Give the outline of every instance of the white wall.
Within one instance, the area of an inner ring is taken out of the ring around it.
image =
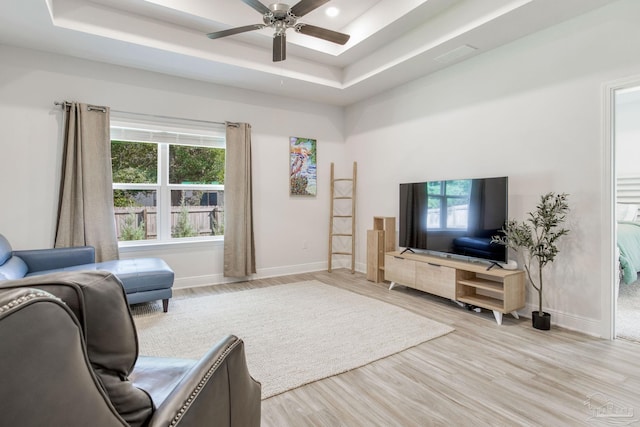
[[[534,209],[540,195],[549,191],[569,193],[572,212],[568,220],[571,233],[561,244],[561,253],[547,275],[544,305],[552,314],[555,323],[596,335],[607,336],[608,314],[601,304],[602,297],[610,288],[606,273],[610,260],[602,257],[603,206],[609,204],[603,190],[606,174],[603,133],[603,84],[640,72],[640,26],[637,21],[640,11],[640,2],[631,0],[618,3],[511,43],[442,71],[348,108],[346,126],[348,151],[359,163],[359,181],[364,189],[359,194],[359,248],[365,248],[365,230],[371,227],[373,215],[398,216],[398,183],[422,180],[509,175],[509,206],[511,218],[524,219],[525,213]],[[364,264],[365,251],[360,249],[357,259]],[[529,304],[535,301],[534,294],[528,293]],[[528,316],[532,306],[523,311]]]
[[[0,201],[0,232],[7,236],[15,249],[51,247],[54,239],[62,145],[61,110],[53,101],[74,100],[97,105],[106,105],[115,110],[201,120],[249,122],[252,127],[257,275],[267,276],[326,268],[329,195],[329,164],[344,164],[344,114],[341,108],[281,98],[158,74],[0,45],[0,127],[3,131],[0,141]],[[176,246],[160,249],[123,252],[122,257],[161,256],[175,269],[177,287],[222,282],[222,245],[209,243]],[[318,139],[318,197],[292,198],[288,193],[289,136],[311,137]]]

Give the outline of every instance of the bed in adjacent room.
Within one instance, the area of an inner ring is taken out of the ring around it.
[[[621,274],[621,282],[627,284],[632,283],[638,279],[638,274],[640,271],[640,223],[637,219],[638,206],[634,204],[618,204],[617,209],[617,243],[619,251],[619,259]]]

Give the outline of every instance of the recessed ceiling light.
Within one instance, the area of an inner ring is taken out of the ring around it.
[[[340,12],[338,8],[334,7],[328,7],[326,10],[326,15],[330,17],[334,17],[338,15]]]

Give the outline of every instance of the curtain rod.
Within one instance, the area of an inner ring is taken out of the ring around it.
[[[145,117],[160,119],[165,119],[174,120],[178,118],[173,117],[140,113],[135,113],[124,111],[111,109],[111,112],[116,113]],[[192,119],[179,119],[181,120],[185,120],[193,122],[197,122],[209,124],[213,124],[224,125],[228,124],[232,126],[237,127],[238,123],[209,121]],[[100,106],[88,105],[88,110],[95,110],[99,111],[106,112],[106,107]],[[67,101],[55,101],[54,105],[63,107],[67,108],[72,104]]]
[[[88,105],[87,108],[90,111],[99,111],[105,113],[106,113],[107,109],[106,107],[102,106]],[[60,102],[56,101],[55,100],[54,105],[61,106],[66,109],[67,108],[71,106],[71,102],[65,101]]]

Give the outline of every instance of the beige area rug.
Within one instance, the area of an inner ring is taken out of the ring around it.
[[[228,293],[172,300],[167,314],[144,305],[134,306],[132,310],[138,330],[141,355],[198,358],[223,336],[233,334],[244,340],[249,370],[253,377],[262,383],[262,399],[267,398],[305,384],[354,369],[453,331],[452,328],[390,304],[316,281],[302,282]]]

